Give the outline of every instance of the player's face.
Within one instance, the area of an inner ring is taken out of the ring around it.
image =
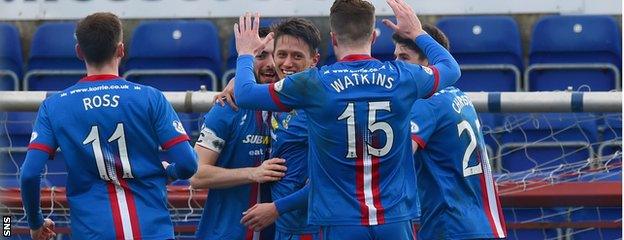
[[[276,41],[274,57],[276,69],[280,79],[282,79],[286,76],[292,74],[303,71],[316,65],[319,59],[319,54],[310,54],[310,48],[306,42],[298,38],[289,35],[285,35],[279,37]]]
[[[255,57],[255,61],[254,65],[256,78],[258,79],[259,83],[267,83],[276,82],[278,79],[278,75],[276,74],[274,61],[273,56],[274,50],[273,41],[270,41],[262,52]]]
[[[428,62],[426,58],[421,58],[420,54],[419,54],[415,51],[402,44],[395,44],[395,49],[394,54],[396,58],[396,60],[409,62],[415,64],[421,65],[424,66],[428,66]]]

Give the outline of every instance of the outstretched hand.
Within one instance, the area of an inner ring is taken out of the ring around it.
[[[273,32],[269,33],[265,38],[260,38],[258,33],[259,29],[259,25],[260,19],[259,13],[256,12],[252,23],[252,14],[248,12],[244,15],[239,17],[239,23],[234,23],[234,31],[236,44],[236,48],[239,56],[249,54],[255,56],[262,51],[266,47],[267,43],[273,39]]]
[[[47,240],[52,238],[56,236],[56,234],[54,231],[55,224],[51,219],[47,218],[44,221],[43,225],[38,229],[34,230],[30,229],[31,238],[34,240]]]
[[[383,23],[390,28],[400,36],[406,38],[414,40],[417,37],[421,35],[426,33],[422,28],[422,24],[416,15],[412,7],[407,4],[404,0],[386,0],[386,1],[393,11],[396,17],[397,23],[393,23],[391,20],[387,19],[382,20]]]

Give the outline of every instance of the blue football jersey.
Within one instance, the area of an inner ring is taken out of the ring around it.
[[[175,112],[162,93],[151,87],[135,84],[113,75],[95,75],[84,78],[71,87],[49,97],[41,105],[33,131],[29,148],[43,150],[52,155],[59,146],[63,152],[67,166],[68,178],[66,189],[71,218],[72,237],[78,239],[168,239],[174,237],[172,224],[167,206],[166,175],[159,158],[159,146],[165,149],[189,140]]]
[[[221,106],[217,104],[205,115],[200,135],[196,144],[219,153],[216,165],[223,168],[242,168],[259,166],[268,156],[269,152],[270,137],[269,135],[270,129],[268,120],[270,115],[266,112],[241,109],[235,112],[229,105]],[[259,202],[260,196],[260,188],[258,183],[253,183],[222,189],[210,189],[196,235],[197,239],[250,239],[259,234],[250,230],[240,223],[243,212]]]
[[[277,157],[285,159],[287,170],[284,177],[280,180],[271,184],[271,196],[273,200],[280,199],[289,195],[304,187],[308,178],[308,142],[307,119],[305,112],[301,110],[287,112],[278,112],[273,114],[272,123],[272,134],[271,153],[272,157]],[[297,234],[308,233],[314,233],[319,231],[318,226],[308,226],[307,221],[307,209],[301,209],[285,213],[280,215],[275,224],[278,231],[285,233]]]
[[[408,131],[403,130],[409,128],[409,112],[415,100],[432,94],[438,82],[438,74],[436,68],[429,68],[402,62],[383,62],[364,56],[352,56],[332,65],[306,71],[288,77],[274,84],[273,89],[276,102],[286,108],[303,108],[308,117],[309,143],[309,171],[311,182],[309,205],[309,223],[315,225],[374,225],[407,220],[417,217],[417,210],[413,205],[416,200],[415,177]]]
[[[506,229],[503,215],[492,176],[490,165],[483,136],[475,109],[470,99],[461,91],[453,87],[448,87],[434,94],[430,99],[417,101],[412,108],[412,121],[411,126],[412,138],[419,146],[414,158],[417,171],[417,181],[422,214],[419,237],[423,239],[445,239],[502,238],[506,237]]]

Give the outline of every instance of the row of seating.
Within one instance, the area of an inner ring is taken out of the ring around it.
[[[461,65],[463,74],[457,85],[466,91],[535,91],[585,88],[594,91],[620,90],[621,54],[621,32],[615,21],[609,16],[545,16],[534,25],[528,59],[528,65],[524,64],[519,28],[514,19],[506,16],[443,17],[437,24],[446,34],[450,40],[451,52]],[[202,20],[192,21],[173,20],[169,21],[145,21],[134,30],[123,72],[129,80],[153,86],[168,91],[197,90],[202,84],[211,90],[219,89],[233,76],[236,56],[233,35],[229,42],[229,54],[224,64],[221,57],[221,45],[217,29],[210,21]],[[76,41],[74,34],[75,22],[60,23],[45,23],[39,27],[33,37],[27,65],[24,69],[18,30],[11,24],[0,24],[0,90],[60,90],[73,84],[84,72],[83,63],[75,57],[74,48]],[[394,47],[391,37],[392,31],[378,20],[376,29],[379,37],[373,46],[373,56],[381,60],[393,60]],[[331,44],[328,44],[325,65],[336,61]],[[266,19],[260,24],[267,26],[278,19]]]

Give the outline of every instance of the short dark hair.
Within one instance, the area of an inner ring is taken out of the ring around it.
[[[83,19],[78,22],[75,32],[78,44],[84,55],[85,60],[90,64],[98,67],[110,60],[111,60],[115,53],[118,44],[122,39],[122,24],[120,20],[115,14],[101,12],[92,14]]]
[[[271,31],[272,30],[268,27],[260,27],[259,30],[259,36],[262,38],[266,37]]]
[[[448,39],[444,33],[440,29],[435,26],[431,24],[423,24],[423,30],[429,34],[432,38],[446,49],[449,50],[449,43]],[[412,50],[418,53],[421,60],[426,58],[425,54],[416,44],[413,39],[404,38],[395,33],[392,37],[395,43],[395,44],[399,44],[403,45]]]
[[[320,32],[318,28],[310,21],[304,18],[289,18],[272,26],[272,30],[274,33],[275,40],[275,44],[279,38],[285,35],[288,35],[300,39],[306,43],[309,47],[310,53],[313,55],[317,53],[321,42]]]
[[[336,0],[333,4],[330,10],[330,27],[332,32],[336,33],[339,42],[348,43],[346,44],[361,42],[367,40],[373,32],[375,17],[375,7],[370,2],[363,0]]]

